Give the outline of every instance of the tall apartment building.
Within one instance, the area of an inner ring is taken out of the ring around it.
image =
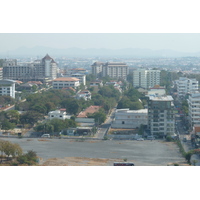
[[[181,97],[185,97],[186,94],[190,94],[194,93],[198,91],[198,81],[195,79],[189,79],[185,77],[180,77],[179,80],[176,81],[178,96],[179,100]]]
[[[163,96],[151,95],[153,96],[149,96],[148,103],[148,126],[150,131],[152,135],[159,135],[161,136],[174,135],[175,131],[175,124],[174,107],[173,100],[172,96]]]
[[[95,62],[92,66],[91,64],[92,70],[92,74],[93,74],[97,77],[104,77],[108,76],[112,78],[121,78],[126,80],[127,76],[129,72],[129,67],[125,64],[127,63],[113,62],[108,62],[104,63],[100,62]]]
[[[15,98],[15,81],[11,80],[0,80],[0,96],[6,95],[7,96],[11,96],[9,97]]]
[[[105,63],[101,62],[96,62],[92,65],[91,66],[92,70],[92,74],[97,77],[99,78],[102,77],[102,73],[103,65]]]
[[[83,84],[85,87],[86,83],[86,76],[87,75],[83,74],[75,73],[77,74],[72,74],[71,77],[74,77],[79,79],[80,84]]]
[[[121,78],[126,80],[127,76],[129,72],[129,68],[128,67],[125,63],[112,62],[108,62],[104,64],[102,70],[102,76],[104,77],[108,76],[112,78]]]
[[[52,80],[56,78],[57,78],[57,68],[58,70],[57,63],[47,54],[44,58],[40,60],[36,60],[33,62],[17,64],[17,61],[15,60],[6,60],[5,58],[3,65],[3,77],[4,79],[21,80],[25,81],[30,80],[39,80],[43,81],[46,79]]]
[[[3,78],[3,68],[0,68],[0,80],[4,79]]]
[[[188,113],[190,125],[193,126],[195,124],[200,124],[200,93],[192,93],[191,95],[190,93],[188,100],[187,99],[188,103]]]
[[[136,87],[141,87],[145,89],[147,89],[151,87],[154,87],[156,85],[160,85],[160,70],[148,70],[142,69],[138,69],[133,71],[133,86]]]

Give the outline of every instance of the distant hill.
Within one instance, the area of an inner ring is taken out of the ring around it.
[[[174,57],[195,56],[200,56],[200,52],[192,53],[187,52],[189,53],[175,51],[167,49],[159,50],[144,49],[136,48],[128,48],[113,50],[114,49],[98,48],[100,49],[94,48],[85,49],[77,48],[58,49],[54,48],[41,46],[36,46],[32,48],[23,47],[7,52],[0,52],[0,56],[3,58],[9,56],[10,58],[14,58],[17,56],[23,57],[30,56],[36,57],[37,56],[41,57],[46,55],[47,53],[53,57],[58,56],[71,56],[69,57],[75,56],[73,57],[80,56],[86,57],[95,56],[103,56],[108,57],[112,56],[131,57]]]

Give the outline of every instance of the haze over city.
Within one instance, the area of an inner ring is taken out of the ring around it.
[[[0,56],[3,58],[8,57],[13,58],[17,56],[42,56],[47,53],[49,53],[54,56],[118,56],[147,57],[169,57],[200,56],[200,33],[0,33],[0,39],[1,46],[0,49]]]
[[[42,46],[46,47],[62,49],[71,48],[81,48],[85,49],[90,48],[106,48],[111,49],[134,48],[138,48],[156,50],[160,50],[165,49],[183,52],[196,52],[200,51],[200,33],[9,33],[2,33],[0,36],[0,44],[1,42],[0,52],[10,51],[22,47],[32,48],[36,46]]]

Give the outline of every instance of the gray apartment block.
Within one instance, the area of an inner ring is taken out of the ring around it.
[[[175,122],[174,107],[173,100],[172,96],[161,96],[151,95],[153,96],[149,96],[148,103],[148,126],[150,131],[152,135],[159,135],[161,136],[174,135],[175,131]]]

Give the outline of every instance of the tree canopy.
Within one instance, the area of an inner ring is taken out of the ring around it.
[[[143,103],[142,105],[141,99],[144,98],[144,95],[143,95],[134,88],[132,87],[129,88],[129,89],[124,92],[124,95],[119,102],[117,108],[120,109],[125,108],[129,108],[131,110],[136,110],[143,109]]]

